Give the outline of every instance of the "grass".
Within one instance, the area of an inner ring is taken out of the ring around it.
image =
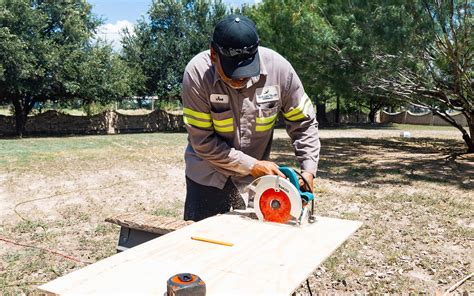
[[[171,202],[158,204],[155,208],[150,211],[150,214],[160,216],[164,216],[173,217],[178,219],[178,218],[182,217],[183,213],[182,209],[184,208],[184,203],[181,201],[176,200]]]
[[[413,126],[392,125],[375,129],[360,127],[321,130],[322,150],[315,190],[317,198],[316,209],[318,215],[364,221],[363,227],[316,270],[309,280],[313,291],[332,294],[361,292],[377,294],[384,293],[432,293],[445,290],[474,267],[471,256],[473,231],[472,216],[474,209],[472,197],[473,156],[463,154],[464,145],[453,129],[416,129],[417,136],[407,139],[399,138],[397,130],[409,130]],[[106,136],[9,139],[0,141],[0,236],[24,244],[54,250],[85,262],[93,262],[114,254],[119,227],[103,222],[106,217],[125,212],[143,212],[180,218],[182,214],[185,191],[183,154],[187,141],[187,134],[170,134],[155,133]],[[84,265],[38,249],[21,247],[0,242],[0,289],[5,295],[28,294],[38,285],[80,268]],[[277,130],[271,158],[278,163],[297,167],[290,142],[282,130]],[[472,280],[463,285],[457,292],[473,291],[474,285]],[[308,291],[302,286],[297,292],[304,295]],[[19,219],[13,208],[24,218]]]
[[[391,128],[399,130],[408,131],[458,131],[458,129],[452,126],[440,126],[420,125],[400,124],[393,123],[388,125],[388,128]]]
[[[142,157],[146,150],[153,150],[157,147],[161,148],[177,146],[182,147],[186,142],[187,134],[161,134],[158,136],[155,134],[130,134],[124,135],[102,136],[67,137],[39,138],[9,139],[0,140],[0,165],[14,164],[15,167],[22,166],[28,167],[34,162],[55,162],[59,157],[64,156],[70,157],[75,159],[90,160],[96,159],[101,160],[106,155],[113,157],[123,157],[129,159],[133,159],[136,157]],[[166,158],[165,154],[161,153],[154,156]],[[138,153],[130,153],[136,151]]]

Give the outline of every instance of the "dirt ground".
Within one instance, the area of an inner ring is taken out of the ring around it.
[[[423,128],[412,126],[378,127],[320,129],[322,148],[316,188],[318,215],[364,221],[364,226],[309,278],[312,291],[320,293],[391,292],[443,292],[474,270],[474,182],[474,156],[463,154],[464,148],[459,132],[450,128]],[[0,140],[0,286],[1,294],[29,294],[36,286],[115,253],[118,228],[103,221],[106,217],[125,212],[138,212],[181,217],[185,191],[183,155],[187,134],[156,134],[124,135]],[[278,163],[297,167],[290,142],[283,130],[277,130],[271,158]],[[457,288],[456,293],[474,293],[474,278]],[[400,138],[400,131],[410,131],[411,138]],[[305,284],[296,292],[301,295],[308,295]]]

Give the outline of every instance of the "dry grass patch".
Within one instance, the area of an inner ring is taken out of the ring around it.
[[[473,228],[472,215],[474,208],[472,195],[474,170],[474,156],[462,154],[464,147],[457,132],[450,129],[412,129],[412,139],[398,138],[399,130],[409,130],[407,126],[390,126],[379,129],[356,128],[321,130],[322,145],[319,175],[316,182],[317,214],[364,221],[364,226],[309,278],[312,289],[321,293],[360,292],[378,293],[427,292],[442,291],[473,270]],[[0,289],[2,293],[15,295],[34,291],[34,287],[86,265],[43,250],[53,250],[82,262],[93,262],[114,254],[119,227],[104,222],[105,217],[126,212],[136,212],[181,217],[185,192],[184,165],[183,157],[187,134],[157,134],[128,135],[0,140],[0,236],[31,247],[23,247],[0,241]],[[281,164],[296,166],[290,142],[279,129],[276,133],[272,159]],[[458,291],[474,291],[474,285],[472,280],[460,287]],[[307,294],[306,287],[300,287],[298,294]]]

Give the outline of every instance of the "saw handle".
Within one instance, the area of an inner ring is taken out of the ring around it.
[[[303,192],[299,184],[298,175],[302,178],[307,188],[310,188],[308,182],[304,176],[298,172],[297,173],[294,169],[284,166],[280,166],[279,169],[288,179],[296,188],[300,194],[302,198],[303,199],[307,202],[311,201],[315,198],[312,192]]]

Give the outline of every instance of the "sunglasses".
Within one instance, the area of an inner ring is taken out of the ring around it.
[[[211,42],[211,43],[215,50],[219,52],[222,55],[228,57],[234,57],[244,55],[255,55],[258,49],[259,43],[259,39],[256,43],[256,44],[246,47],[238,49],[230,48],[226,48],[219,46],[216,42],[212,41]]]

